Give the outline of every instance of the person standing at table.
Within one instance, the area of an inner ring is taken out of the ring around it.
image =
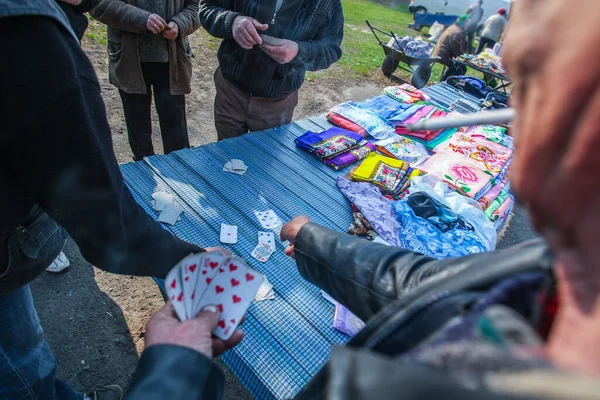
[[[483,0],[477,0],[477,3],[471,5],[468,9],[466,13],[468,18],[465,24],[465,29],[467,33],[467,49],[469,53],[473,53],[473,42],[475,33],[483,16],[484,12],[483,7],[482,9]]]
[[[500,8],[496,14],[488,18],[484,24],[483,30],[481,36],[480,42],[478,48],[476,52],[478,54],[485,48],[493,48],[500,38],[504,32],[508,23],[506,17],[507,12],[505,8]]]
[[[91,11],[91,15],[108,26],[109,77],[111,83],[117,87],[122,100],[129,141],[136,162],[154,154],[152,140],[151,105],[153,93],[158,116],[165,155],[166,153],[189,147],[189,143],[185,105],[185,94],[191,93],[190,84],[192,72],[191,51],[187,37],[199,28],[198,9],[198,0],[138,0],[133,5],[131,1],[119,0],[104,0]]]
[[[456,22],[445,30],[440,37],[433,51],[432,55],[441,58],[440,63],[446,66],[445,71],[441,78],[441,81],[445,81],[449,76],[461,75],[466,72],[466,67],[453,63],[454,58],[464,54],[466,51],[466,43],[464,25],[468,17],[465,15],[459,17]]]
[[[216,96],[214,106],[215,125],[219,140],[242,135],[250,131],[262,130],[288,123],[292,120],[294,109],[298,102],[298,91],[303,83],[306,71],[314,71],[327,68],[341,57],[344,19],[340,0],[249,0],[245,1],[223,0],[201,0],[199,13],[202,25],[211,35],[224,39],[218,51],[219,67],[215,73]],[[262,40],[260,33],[277,38],[275,42]]]

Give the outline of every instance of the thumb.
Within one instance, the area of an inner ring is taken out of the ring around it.
[[[256,29],[263,31],[267,29],[268,27],[268,25],[266,24],[262,24],[256,20],[253,20],[253,25],[254,25]]]
[[[211,333],[217,326],[219,319],[219,313],[216,307],[212,305],[206,305],[202,310],[193,320],[208,328]]]

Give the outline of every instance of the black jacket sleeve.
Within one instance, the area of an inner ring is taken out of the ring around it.
[[[343,39],[344,19],[341,2],[337,0],[331,13],[327,19],[326,23],[322,25],[314,39],[307,41],[298,41],[299,49],[298,55],[294,61],[302,63],[307,71],[314,71],[326,69],[341,58],[342,54],[341,44]]]
[[[130,400],[162,400],[166,399],[173,400],[202,400],[221,399],[224,385],[224,377],[220,368],[210,359],[196,351],[184,347],[172,345],[155,345],[144,350],[138,364],[125,399]]]
[[[200,252],[201,248],[178,239],[165,230],[138,205],[125,185],[113,151],[110,131],[98,81],[92,66],[74,38],[57,22],[49,18],[32,17],[17,19],[2,19],[0,25],[0,49],[11,57],[0,57],[0,105],[1,147],[3,155],[0,164],[2,171],[10,181],[11,189],[39,204],[51,217],[66,229],[79,246],[84,257],[99,268],[115,273],[164,277],[179,260],[193,252]]]
[[[242,14],[233,11],[233,0],[201,0],[199,6],[199,16],[203,28],[213,36],[222,39],[229,39],[233,38],[232,29],[233,20],[237,16]]]
[[[334,231],[309,222],[298,233],[295,245],[296,260],[300,274],[306,279],[325,291],[364,321],[368,320],[389,304],[417,288],[424,288],[450,278],[467,269],[471,269],[471,277],[476,278],[479,270],[487,270],[491,280],[493,274],[489,271],[492,267],[496,272],[509,271],[519,265],[552,265],[547,245],[541,240],[532,240],[505,250],[477,254],[460,258],[453,258],[438,260],[404,249],[371,242],[354,236]]]

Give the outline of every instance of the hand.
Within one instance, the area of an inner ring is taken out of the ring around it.
[[[271,57],[272,59],[281,64],[286,64],[290,62],[295,59],[299,51],[299,47],[297,43],[289,40],[283,39],[283,45],[279,46],[273,46],[265,44],[262,44],[261,47],[265,53]]]
[[[164,33],[163,31],[163,36],[165,39],[173,41],[174,40],[178,37],[179,33],[178,25],[173,21],[170,21],[167,26],[171,28],[169,29],[165,29]]]
[[[212,331],[217,327],[218,321],[218,312],[215,306],[208,306],[193,319],[181,322],[178,318],[170,301],[165,306],[153,316],[147,325],[145,337],[145,342],[146,348],[154,345],[163,344],[169,344],[181,346],[193,349],[209,357],[216,357],[226,350],[235,346],[240,343],[243,338],[243,331],[236,330],[232,336],[229,340],[225,341],[212,336]]]
[[[297,235],[301,228],[310,221],[308,217],[304,216],[298,216],[293,219],[284,225],[281,230],[280,237],[282,241],[289,241],[292,245],[285,250],[285,254],[290,257],[295,258],[294,249],[295,249],[294,245],[296,240]]]
[[[60,0],[63,2],[70,4],[74,6],[76,6],[80,5],[82,0]]]
[[[221,247],[210,247],[203,249],[207,252],[211,252],[218,251],[222,253],[223,255],[227,256],[231,256],[232,254],[227,250]]]
[[[146,25],[146,29],[151,32],[155,34],[158,34],[162,32],[166,29],[167,24],[165,20],[163,18],[156,14],[152,13],[148,18]]]
[[[258,44],[258,45],[262,44],[262,40],[259,35],[257,30],[263,31],[268,28],[268,24],[262,24],[253,18],[242,16],[238,16],[233,20],[232,31],[234,40],[238,43],[238,45],[245,49],[251,49],[254,45]]]
[[[507,32],[503,57],[503,62],[513,80],[512,104],[517,110],[517,117],[513,124],[516,150],[511,167],[511,180],[516,193],[527,206],[537,229],[543,234],[560,257],[569,252],[575,255],[571,264],[577,267],[568,269],[578,272],[564,274],[569,281],[577,280],[589,286],[592,292],[600,289],[600,273],[598,263],[600,256],[600,189],[596,172],[600,170],[600,96],[600,57],[590,57],[590,49],[600,46],[600,27],[597,23],[598,0],[573,0],[567,10],[561,0],[519,0],[511,11],[511,25]],[[568,21],[577,16],[577,29],[573,30]],[[536,40],[522,40],[527,37],[536,37]],[[567,70],[572,72],[566,77]]]

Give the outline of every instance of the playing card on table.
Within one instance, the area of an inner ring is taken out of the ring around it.
[[[275,252],[275,246],[274,233],[272,232],[263,232],[259,231],[258,234],[258,242],[259,244],[263,243],[268,244]]]
[[[255,214],[261,225],[266,229],[275,229],[282,226],[282,220],[277,216],[273,210],[267,210],[269,211],[261,212],[255,211]]]
[[[273,247],[272,247],[265,243],[259,243],[251,253],[252,257],[262,262],[266,262],[269,258],[273,252]]]
[[[263,276],[264,279],[255,296],[255,300],[258,301],[270,300],[274,299],[273,286],[273,285],[269,283],[266,276]]]
[[[218,325],[213,333],[218,337],[224,340],[229,339],[237,327],[254,297],[263,280],[262,275],[246,266],[242,260],[232,258],[228,258],[224,263],[222,267],[223,271],[218,273],[212,280],[204,295],[200,301],[198,309],[202,310],[206,305],[215,305],[220,312]]]
[[[244,170],[244,172],[247,168],[244,162],[244,161],[237,159],[231,159],[230,161],[232,169],[235,170]]]
[[[177,315],[181,321],[185,321],[187,318],[183,297],[184,298],[180,264],[177,264],[168,274],[165,280],[165,285],[168,297],[171,301],[174,307],[175,311]]]
[[[160,191],[162,192],[156,192],[152,194],[153,200],[154,198],[153,204],[153,208],[157,211],[163,211],[165,207],[175,202],[174,196],[172,194],[165,192]]]
[[[175,203],[165,205],[159,216],[157,221],[173,225],[177,222],[180,216],[183,211],[182,207]]]
[[[237,243],[237,231],[238,227],[234,225],[229,225],[222,223],[221,226],[220,240],[222,243],[233,244]]]

